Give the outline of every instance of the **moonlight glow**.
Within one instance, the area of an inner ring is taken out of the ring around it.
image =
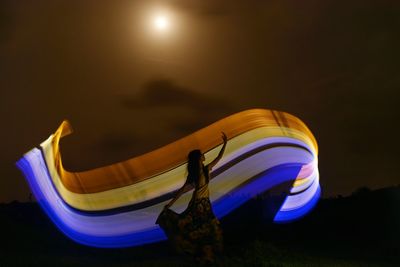
[[[165,31],[169,26],[169,21],[167,17],[160,15],[156,17],[155,17],[154,21],[154,25],[157,30],[161,31]]]

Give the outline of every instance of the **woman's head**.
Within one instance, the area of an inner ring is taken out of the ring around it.
[[[200,169],[204,160],[204,156],[201,152],[200,150],[196,149],[197,150],[192,150],[188,155],[188,179],[187,177],[188,182],[192,183],[192,184],[196,182],[199,177],[200,173]]]
[[[188,155],[188,161],[191,162],[203,162],[204,160],[204,156],[199,149],[195,149],[197,150],[192,150]]]

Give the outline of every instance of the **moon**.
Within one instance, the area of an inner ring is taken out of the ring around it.
[[[168,29],[169,27],[169,21],[168,17],[167,17],[163,15],[159,15],[155,17],[153,23],[155,28],[160,31],[164,31]]]

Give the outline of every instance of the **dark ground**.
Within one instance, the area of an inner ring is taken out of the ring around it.
[[[311,213],[299,221],[281,225],[272,224],[265,215],[265,198],[253,199],[227,218],[222,221],[225,237],[225,253],[217,259],[216,266],[400,266],[400,186],[371,191],[366,188],[361,188],[348,197],[339,197],[328,199],[322,199]],[[190,259],[177,256],[172,253],[166,242],[128,249],[100,249],[82,246],[71,241],[58,231],[44,214],[37,203],[23,203],[13,202],[8,204],[0,204],[0,221],[2,233],[2,244],[0,266],[135,266],[192,266],[196,264]]]

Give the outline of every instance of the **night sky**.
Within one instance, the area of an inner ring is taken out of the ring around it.
[[[233,113],[252,108],[274,109],[289,112],[304,121],[315,135],[320,147],[319,163],[323,196],[345,195],[362,186],[377,188],[400,184],[398,167],[400,163],[398,133],[400,94],[400,1],[280,1],[233,0],[109,1],[76,1],[62,0],[20,1],[4,0],[0,2],[0,116],[1,120],[0,185],[0,202],[28,199],[29,189],[23,176],[15,166],[15,162],[26,152],[46,139],[64,119],[69,119],[76,132],[62,140],[61,146],[65,167],[70,170],[85,170],[128,159],[172,142]],[[163,31],[155,29],[152,21],[158,13],[166,14],[170,26]]]

